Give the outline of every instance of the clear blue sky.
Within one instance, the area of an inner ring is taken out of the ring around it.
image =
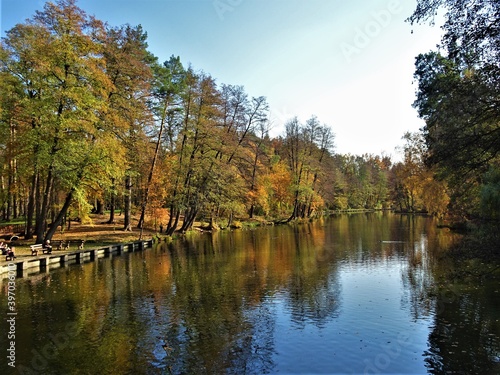
[[[418,54],[434,49],[440,38],[441,30],[437,27],[424,26],[414,27],[403,21],[412,13],[417,3],[413,0],[152,0],[81,0],[76,3],[80,8],[113,26],[125,24],[141,25],[148,34],[149,50],[163,61],[173,54],[180,56],[182,62],[209,73],[220,83],[243,85],[250,96],[266,96],[271,107],[272,135],[282,134],[284,122],[295,115],[304,121],[314,113],[322,123],[331,126],[336,136],[336,151],[342,153],[360,154],[365,153],[396,155],[395,147],[402,144],[401,138],[405,131],[417,131],[423,124],[410,104],[414,101],[416,87],[413,82],[414,59]],[[11,28],[43,8],[44,0],[1,0],[1,24],[2,37]]]

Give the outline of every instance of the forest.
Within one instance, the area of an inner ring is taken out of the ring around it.
[[[219,83],[208,73],[181,62],[180,57],[174,55],[162,62],[148,50],[147,33],[140,25],[111,26],[89,15],[72,0],[60,0],[47,4],[31,18],[7,31],[0,48],[0,201],[2,222],[23,218],[26,239],[34,238],[38,244],[51,237],[68,219],[89,220],[89,213],[109,213],[109,223],[114,223],[116,212],[124,213],[124,229],[162,226],[167,235],[189,230],[195,221],[204,221],[213,229],[231,226],[235,221],[259,218],[269,221],[289,221],[317,216],[337,210],[390,209],[405,212],[423,212],[455,221],[476,219],[498,221],[500,213],[500,110],[499,99],[500,5],[494,1],[419,1],[416,11],[407,21],[413,24],[431,20],[437,8],[448,7],[443,44],[439,49],[416,57],[415,78],[418,84],[415,107],[427,125],[419,132],[403,134],[401,150],[402,160],[395,162],[385,155],[343,155],[335,152],[334,124],[324,124],[314,115],[304,122],[293,116],[286,122],[283,133],[275,137],[270,136],[269,104],[264,96],[250,96],[241,85]]]

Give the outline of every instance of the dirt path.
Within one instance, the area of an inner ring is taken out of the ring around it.
[[[91,248],[102,245],[137,241],[141,235],[141,231],[135,227],[132,231],[123,231],[123,221],[119,219],[115,224],[104,224],[108,217],[97,215],[92,215],[92,223],[88,224],[81,224],[77,222],[71,222],[71,230],[57,231],[53,236],[52,241],[70,241],[85,240],[84,248]],[[29,246],[35,243],[34,239],[25,240],[21,238],[8,244],[15,248],[15,254],[19,257],[31,256],[31,252]],[[143,239],[149,239],[157,232],[150,229],[143,229],[142,236]],[[75,251],[76,244],[73,244],[71,250]],[[5,255],[0,261],[5,262]]]

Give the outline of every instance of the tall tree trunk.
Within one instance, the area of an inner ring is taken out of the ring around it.
[[[8,188],[7,192],[8,196],[7,207],[7,220],[10,220],[12,218],[17,218],[17,196],[18,192],[17,181],[17,165],[13,150],[12,149],[16,139],[16,131],[14,123],[11,117],[9,122],[10,134],[10,138],[7,145],[6,150],[6,157],[8,161]]]
[[[167,103],[164,108],[163,118],[161,122],[157,140],[154,154],[151,166],[149,173],[146,187],[143,200],[140,219],[139,218],[138,228],[143,228],[144,224],[146,208],[147,208],[150,187],[153,177],[154,173],[154,169],[156,164],[159,152],[161,141],[162,136],[164,128],[165,118],[167,107]]]
[[[165,233],[167,234],[165,235],[171,236],[175,231],[177,227],[179,221],[180,215],[180,210],[178,209],[174,209],[173,205],[170,212],[171,217],[169,220],[169,225]],[[170,219],[174,220],[173,221],[172,223]],[[175,219],[174,217],[175,215]]]
[[[256,148],[255,156],[252,168],[252,175],[250,191],[253,193],[255,192],[256,178],[256,174],[258,161],[259,151],[259,147],[261,142],[260,141]],[[252,198],[251,206],[249,212],[249,218],[252,219],[254,214],[254,208],[255,204],[253,199]]]
[[[307,210],[307,217],[311,217],[312,212],[314,211],[312,208],[312,204],[314,192],[316,191],[316,187],[315,186],[317,181],[318,175],[317,171],[314,175],[312,185],[312,190],[313,194],[312,194],[310,199],[309,200]],[[320,165],[323,157],[323,154],[322,154],[319,160]]]
[[[40,214],[36,220],[36,243],[38,244],[43,243],[44,238],[44,234],[46,227],[46,219],[49,211],[54,180],[53,173],[53,169],[52,165],[49,169],[46,182],[43,200],[41,207]]]
[[[287,220],[287,222],[289,222],[297,218],[298,218],[299,206],[298,196],[299,194],[298,189],[295,193],[294,204],[293,210],[291,215]]]
[[[173,203],[170,207],[169,216],[169,220],[165,232],[167,235],[171,235],[175,232],[178,222],[180,214],[179,210],[175,208],[174,204]]]
[[[35,213],[38,213],[37,206],[38,205],[37,200],[38,196],[37,191],[39,180],[39,174],[37,160],[36,156],[35,156],[33,162],[33,173],[31,179],[31,184],[29,192],[28,201],[27,212],[26,216],[25,239],[33,239],[33,221],[35,217]],[[37,155],[38,155],[38,151],[39,145],[35,143],[33,151],[33,155]],[[33,118],[31,121],[31,125],[33,129],[36,128],[36,122]]]
[[[107,224],[113,224],[115,223],[114,214],[115,216],[116,202],[115,184],[115,180],[116,179],[112,178],[112,190],[110,204],[110,216],[108,222],[107,220]]]
[[[7,188],[7,203],[6,216],[6,220],[9,221],[12,219],[13,215],[12,216],[13,210],[14,201],[13,196],[14,186],[13,177],[14,179],[13,173],[12,162],[10,159],[9,162]]]
[[[174,208],[173,203],[170,207],[169,212],[169,220],[167,224],[167,226],[165,230],[165,233],[168,233],[173,224],[174,216]]]
[[[58,146],[59,140],[58,136],[59,132],[58,126],[55,131],[53,142],[50,154],[51,162],[47,174],[44,195],[42,204],[40,210],[40,214],[37,213],[36,224],[35,233],[36,231],[36,243],[38,244],[43,243],[44,235],[46,228],[46,221],[52,196],[52,192],[54,183],[54,158],[58,150]],[[63,101],[60,101],[57,113],[58,118],[60,119],[64,109]],[[68,73],[66,66],[65,76],[67,77]]]
[[[39,173],[37,176],[35,191],[35,222],[34,233],[36,236],[39,221],[38,220],[41,214],[42,198],[41,199],[42,194],[41,189],[42,191],[42,179]]]
[[[12,161],[13,167],[12,165],[13,181],[13,194],[12,192],[13,198],[12,196],[13,201],[12,205],[14,218],[18,218],[19,216],[18,200],[19,198],[19,189],[17,180],[18,180],[17,164],[17,160],[15,157]]]
[[[125,186],[124,219],[124,225],[123,230],[126,231],[132,231],[131,219],[132,201],[132,186],[131,177],[127,175],[125,182]]]
[[[102,201],[103,200],[97,199],[96,204],[96,209],[95,207],[96,214],[101,215],[105,214],[104,213],[104,205]]]
[[[188,212],[187,210],[184,220],[183,224],[180,230],[183,233],[190,229],[192,226],[197,215],[198,211],[196,208],[192,207]]]
[[[64,202],[63,206],[51,224],[51,226],[47,232],[43,241],[44,244],[46,240],[51,240],[57,229],[63,222],[63,220],[71,204],[73,197],[74,189],[72,189],[67,195]]]

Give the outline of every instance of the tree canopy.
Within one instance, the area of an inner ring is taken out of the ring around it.
[[[423,132],[428,150],[426,162],[438,167],[438,173],[442,179],[447,179],[453,187],[453,195],[456,209],[466,214],[492,216],[487,212],[481,211],[479,202],[481,190],[487,180],[499,168],[500,140],[500,2],[487,0],[474,1],[452,0],[423,0],[418,2],[415,12],[409,19],[411,23],[432,20],[440,8],[446,9],[442,43],[439,50],[419,55],[416,60],[415,77],[418,83],[417,99],[414,104],[420,116],[426,123]],[[488,196],[492,195],[491,184]]]

